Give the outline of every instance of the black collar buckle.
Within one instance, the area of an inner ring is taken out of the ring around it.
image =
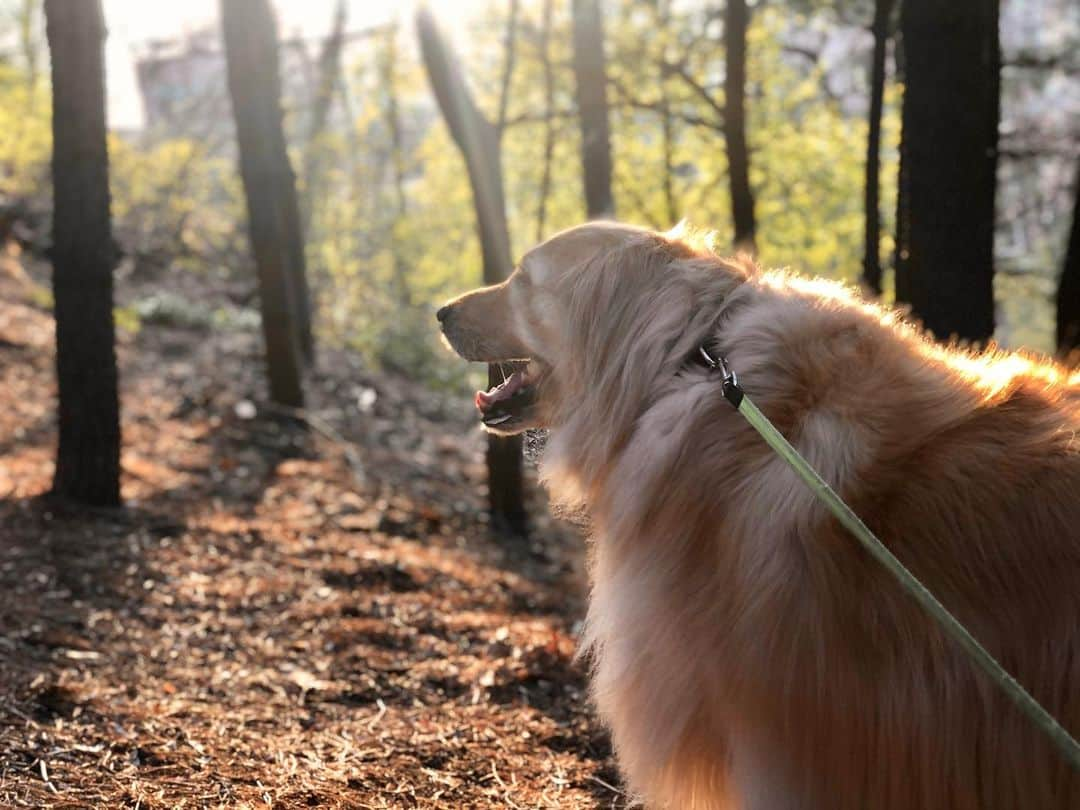
[[[740,407],[744,394],[738,383],[737,377],[734,371],[730,369],[724,356],[717,354],[714,358],[703,345],[698,348],[699,356],[711,371],[719,371],[721,375],[722,391],[724,396],[736,409]]]

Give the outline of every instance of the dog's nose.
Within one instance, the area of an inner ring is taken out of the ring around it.
[[[449,305],[445,305],[436,312],[436,316],[439,322],[441,323],[445,321],[451,310],[451,308]]]

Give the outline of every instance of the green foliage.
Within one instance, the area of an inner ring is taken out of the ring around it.
[[[751,142],[753,147],[752,180],[757,196],[759,247],[762,262],[776,266],[790,266],[806,273],[856,281],[861,268],[864,216],[862,194],[864,185],[867,124],[864,118],[853,119],[840,111],[837,101],[821,97],[824,78],[820,65],[803,74],[781,60],[778,36],[784,22],[778,10],[769,8],[757,13],[748,36],[749,76],[754,89],[749,111]],[[882,205],[884,231],[889,234],[894,219],[899,132],[898,98],[894,89],[889,96],[883,118]],[[891,254],[891,244],[883,246]]]
[[[294,166],[300,172],[309,274],[318,309],[319,340],[361,351],[370,361],[441,386],[461,386],[463,367],[440,346],[433,315],[442,300],[481,283],[481,259],[470,190],[463,160],[435,109],[406,24],[347,50],[346,67],[330,126],[312,143],[306,142],[306,99],[287,97]],[[862,262],[865,115],[845,109],[828,91],[824,66],[783,47],[793,28],[869,23],[871,3],[853,3],[841,14],[816,1],[753,4],[748,39],[747,125],[761,262],[854,281]],[[605,15],[617,214],[620,219],[666,229],[682,219],[717,231],[720,249],[731,243],[731,212],[723,127],[723,5],[612,0]],[[114,135],[110,140],[114,225],[118,240],[136,261],[183,270],[227,269],[237,274],[250,272],[242,193],[232,153],[200,140],[178,137],[139,142]],[[543,3],[522,1],[502,144],[508,218],[515,258],[544,237],[584,219],[579,128],[575,111],[570,2],[554,2],[548,54],[554,84],[549,118],[544,80]],[[50,132],[47,77],[31,80],[26,65],[0,57],[0,189],[48,207]],[[505,63],[506,3],[494,3],[454,40],[478,103],[489,120],[497,119]],[[882,259],[891,265],[896,196],[900,87],[886,88],[881,179]],[[191,302],[154,298],[133,307],[135,320],[203,327],[251,326],[248,317],[189,306]],[[543,186],[549,126],[554,138],[546,193]]]
[[[258,328],[260,323],[259,314],[254,309],[227,307],[214,307],[167,290],[163,290],[138,300],[129,308],[137,323],[159,325],[192,330],[220,329],[227,330],[253,330]]]
[[[137,307],[116,307],[113,311],[114,322],[118,330],[132,334],[137,334],[141,327],[141,320]],[[39,309],[51,311],[54,306],[55,302],[52,290],[46,286],[34,283],[27,288],[25,295],[28,302]]]
[[[34,198],[49,181],[48,167],[51,154],[51,126],[49,89],[45,82],[33,78],[24,71],[0,61],[0,191],[14,198]]]
[[[171,139],[144,147],[112,135],[109,142],[113,218],[116,237],[136,259],[197,269],[226,255],[238,255],[242,249],[240,227],[244,217],[242,192],[233,163],[210,154],[202,144],[190,139]]]
[[[220,263],[242,254],[243,212],[241,190],[233,163],[208,153],[206,146],[190,139],[172,139],[144,146],[112,134],[109,139],[111,195],[114,233],[126,253],[136,260],[196,269]],[[48,83],[41,77],[32,82],[26,71],[0,61],[0,192],[44,213],[50,206],[51,114]]]
[[[141,328],[141,322],[138,313],[134,307],[116,307],[113,311],[114,322],[117,330],[131,334],[137,334]]]
[[[760,261],[770,266],[790,266],[805,273],[854,280],[861,267],[866,120],[847,115],[824,90],[824,69],[818,64],[807,70],[782,54],[782,36],[792,17],[780,8],[768,6],[755,9],[748,34],[748,134],[751,152],[751,183],[755,196]],[[611,70],[623,104],[615,110],[616,190],[621,217],[666,229],[683,217],[700,226],[719,230],[722,245],[733,231],[722,126],[723,92],[723,47],[708,19],[696,10],[668,20],[664,28],[653,7],[630,3],[609,34],[616,52]],[[899,93],[890,87],[883,119],[882,206],[884,232],[890,233],[894,216],[899,134]],[[661,62],[674,63],[690,75],[690,81],[658,69]],[[671,172],[673,210],[669,210],[662,178]],[[666,139],[662,121],[665,107],[672,122]],[[701,30],[706,36],[680,38],[677,32]],[[881,244],[885,256],[891,255],[891,236]]]

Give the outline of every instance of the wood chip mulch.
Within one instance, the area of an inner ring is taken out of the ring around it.
[[[549,520],[537,495],[535,533],[529,545],[492,537],[483,519],[482,446],[466,404],[420,392],[409,381],[362,371],[347,356],[325,353],[313,389],[313,411],[332,434],[306,429],[261,405],[257,335],[147,326],[121,341],[125,440],[125,510],[110,513],[75,509],[48,499],[54,438],[51,317],[26,295],[26,281],[0,274],[0,807],[104,808],[317,807],[342,808],[626,807],[606,735],[591,715],[581,666],[573,661],[583,597],[583,542],[574,532]]]

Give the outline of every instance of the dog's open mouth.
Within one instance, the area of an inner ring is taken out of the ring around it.
[[[542,366],[536,361],[517,361],[498,364],[509,373],[503,382],[487,391],[477,391],[475,402],[485,426],[501,433],[515,433],[531,426],[534,407],[537,399],[537,390],[543,376]]]

